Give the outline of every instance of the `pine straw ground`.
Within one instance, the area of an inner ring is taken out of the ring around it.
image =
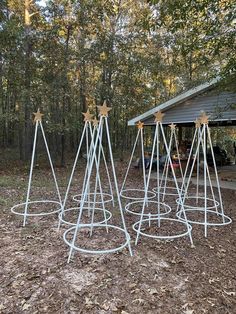
[[[11,214],[10,207],[15,204],[24,200],[28,176],[27,169],[13,168],[9,171],[1,170],[0,185],[1,230],[0,255],[0,313],[87,313],[131,313],[192,314],[210,313],[219,314],[236,313],[236,283],[235,270],[236,252],[235,239],[236,231],[235,226],[236,214],[235,207],[236,195],[235,191],[223,190],[223,198],[226,212],[233,220],[232,225],[216,228],[210,228],[208,238],[204,238],[203,227],[194,226],[193,231],[194,247],[191,247],[188,237],[181,238],[174,241],[160,241],[142,236],[137,246],[134,245],[135,233],[131,228],[136,219],[133,215],[126,214],[127,226],[132,238],[133,257],[129,256],[128,248],[110,255],[87,255],[77,252],[68,265],[67,260],[69,249],[62,239],[66,226],[57,231],[57,216],[53,215],[42,218],[30,218],[26,227],[22,229],[22,221],[21,217]],[[52,197],[52,188],[47,169],[42,170],[36,169],[33,191],[34,195],[45,199]],[[122,243],[123,239],[121,234],[111,233],[107,234],[102,232],[100,238],[95,234],[92,246],[115,244]],[[59,184],[64,195],[70,167],[66,169],[56,169],[59,180]],[[141,186],[141,178],[138,170],[133,170],[131,186]],[[86,230],[82,232],[82,239],[80,245],[92,245]],[[124,172],[122,164],[117,166],[119,182]],[[112,209],[114,223],[119,221],[117,210]],[[175,231],[175,226],[166,226],[166,232]]]

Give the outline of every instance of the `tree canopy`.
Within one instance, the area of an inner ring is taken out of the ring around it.
[[[25,160],[29,156],[32,131],[31,115],[39,106],[45,115],[44,121],[55,150],[61,157],[61,164],[65,163],[65,149],[75,149],[82,127],[82,113],[89,108],[95,113],[97,106],[106,99],[113,108],[110,119],[113,131],[112,136],[114,148],[122,151],[131,141],[133,130],[127,128],[127,120],[167,99],[185,89],[218,75],[226,78],[235,74],[235,24],[236,8],[233,0],[199,0],[195,1],[159,0],[146,1],[136,0],[115,0],[111,1],[101,0],[50,0],[46,1],[26,0],[2,0],[0,6],[0,114],[0,144],[5,147],[18,144],[20,157]]]

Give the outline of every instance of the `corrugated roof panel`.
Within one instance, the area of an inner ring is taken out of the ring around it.
[[[208,96],[204,95],[198,96],[177,105],[168,109],[164,110],[165,114],[163,120],[163,124],[175,123],[194,122],[199,115],[200,115],[201,111],[205,111],[207,114],[211,113],[212,120],[218,121],[223,119],[236,120],[236,109],[230,109],[230,105],[236,104],[236,94],[224,92],[223,93],[215,95]],[[154,124],[154,116],[149,116],[147,119],[142,121],[146,124]]]

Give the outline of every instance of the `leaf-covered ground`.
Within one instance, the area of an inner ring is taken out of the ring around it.
[[[53,215],[42,218],[29,218],[27,226],[23,229],[21,217],[11,214],[10,209],[15,203],[24,202],[28,176],[27,169],[13,168],[7,171],[3,169],[0,174],[0,232],[1,236],[0,249],[0,313],[71,313],[120,313],[125,314],[130,313],[193,314],[209,313],[220,314],[231,314],[236,313],[236,281],[235,270],[236,250],[235,241],[236,235],[235,222],[236,216],[235,205],[236,195],[235,191],[222,190],[226,213],[233,219],[233,223],[227,226],[210,228],[208,232],[208,239],[204,237],[203,228],[195,225],[192,232],[195,247],[191,247],[188,237],[177,239],[173,241],[161,241],[141,236],[137,246],[134,245],[136,233],[132,229],[132,225],[136,220],[135,215],[125,214],[126,221],[132,240],[133,257],[130,257],[128,249],[110,255],[90,255],[76,252],[68,265],[67,260],[69,249],[63,240],[63,233],[68,228],[64,225],[57,231],[57,215]],[[49,178],[49,171],[36,169],[34,175],[32,194],[36,198],[51,199],[55,196]],[[81,234],[80,245],[87,247],[92,244],[94,248],[110,244],[119,245],[123,240],[121,233],[108,234],[101,232],[90,241],[89,230],[85,229]],[[56,169],[62,193],[64,195],[70,169]],[[132,170],[129,180],[130,187],[137,187],[142,185],[142,179],[138,170]],[[118,223],[119,217],[117,209],[107,205],[113,214],[113,223]],[[117,168],[120,182],[124,172],[123,165],[119,164]],[[167,232],[174,232],[177,227],[167,225],[163,230]],[[77,178],[83,178],[81,169],[77,174]],[[150,231],[155,232],[157,227],[152,225]],[[76,183],[73,188],[75,192]]]

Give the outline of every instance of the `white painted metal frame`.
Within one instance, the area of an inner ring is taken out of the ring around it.
[[[207,238],[207,232],[208,226],[221,226],[229,224],[232,222],[231,218],[225,215],[223,205],[218,174],[210,133],[210,130],[208,124],[203,124],[201,128],[196,128],[187,164],[185,171],[184,178],[183,182],[186,181],[186,186],[184,194],[181,194],[183,199],[177,198],[178,208],[177,216],[179,219],[183,219],[183,208],[185,211],[185,215],[188,216],[189,213],[199,213],[199,212],[204,214],[204,220],[199,221],[198,219],[191,219],[187,217],[188,223],[203,225],[204,227],[204,234]],[[210,150],[213,162],[214,172],[216,178],[217,186],[217,191],[219,199],[220,200],[216,200],[216,196],[213,188],[209,169],[207,159],[207,138],[210,145]],[[204,196],[202,197],[199,193],[200,162],[200,148],[202,148],[203,156],[203,160]],[[196,193],[195,195],[191,195],[188,190],[191,182],[191,179],[195,165],[196,165],[197,174]],[[216,222],[212,222],[208,220],[209,216],[214,216],[219,218],[217,219],[222,219],[222,221]],[[208,197],[207,186],[208,181],[211,193],[211,197]],[[204,201],[204,206],[200,206],[199,203],[200,199]],[[193,161],[191,167],[190,167],[190,161],[193,156]],[[189,166],[190,170],[189,175],[187,180],[187,174]],[[196,143],[196,148],[194,155],[193,152]],[[192,205],[195,200],[196,205]],[[179,210],[180,202],[181,204],[181,209]],[[181,191],[183,191],[183,187],[182,185]],[[190,200],[191,204],[187,202]]]
[[[126,247],[128,247],[131,256],[132,256],[132,252],[130,244],[130,237],[127,231],[123,212],[121,203],[114,164],[109,131],[108,124],[106,116],[101,116],[96,136],[94,143],[93,151],[90,162],[88,170],[86,184],[85,184],[83,197],[80,203],[80,208],[78,217],[76,225],[67,230],[64,234],[63,238],[65,242],[70,248],[68,259],[68,263],[71,259],[73,251],[79,251],[85,253],[95,254],[99,254],[110,253],[118,251]],[[88,191],[93,167],[95,162],[95,158],[98,146],[101,146],[101,142],[103,137],[103,126],[105,123],[105,132],[106,132],[109,151],[115,188],[115,192],[117,196],[119,211],[121,218],[122,227],[118,227],[114,225],[105,223],[105,224],[93,224],[93,218],[91,219],[90,228],[90,236],[92,237],[94,228],[106,228],[107,233],[108,231],[113,230],[122,232],[125,240],[123,244],[118,246],[114,248],[106,249],[93,250],[79,247],[75,242],[78,236],[79,238],[79,232],[84,226],[81,225],[81,221],[82,215],[86,205],[85,206],[86,202],[85,202]],[[72,241],[68,241],[68,235],[72,234]]]
[[[186,218],[182,220],[181,219],[169,218],[162,216],[160,210],[161,205],[160,196],[160,192],[157,188],[157,213],[156,217],[151,216],[145,219],[145,209],[147,201],[147,198],[146,198],[151,176],[151,167],[150,167],[147,178],[145,198],[144,197],[143,203],[142,210],[139,221],[138,221],[133,225],[133,229],[137,232],[135,244],[137,245],[140,235],[141,235],[157,239],[173,239],[188,236],[192,245],[193,244],[191,232],[192,228],[190,224],[188,223]],[[181,233],[170,235],[163,235],[151,234],[145,233],[142,229],[143,223],[149,222],[148,223],[150,227],[152,221],[157,222],[157,226],[160,227],[162,221],[174,223],[179,224],[184,226],[185,231]],[[156,124],[153,143],[151,158],[151,165],[153,160],[155,150],[156,148],[156,153],[158,158],[159,155],[159,149],[160,137],[162,136],[164,142],[164,146],[166,151],[176,188],[179,196],[180,194],[179,187],[176,178],[171,158],[170,151],[169,147],[168,147],[163,128],[162,123],[158,121]],[[160,168],[159,159],[157,158],[157,187],[160,187],[160,181],[159,172]],[[183,207],[183,213],[185,218],[185,211]]]
[[[168,158],[166,158],[160,182],[160,187],[156,187],[152,189],[155,192],[159,192],[162,196],[162,202],[165,202],[165,197],[168,196],[178,196],[178,190],[177,192],[175,185],[174,187],[168,186],[168,177],[170,166],[170,162]],[[175,128],[171,128],[171,133],[169,143],[169,150],[171,153],[173,146],[176,147],[177,157],[178,162],[180,167],[180,172],[182,180],[183,185],[184,184],[183,177],[184,177],[181,163],[179,151],[177,138],[176,134],[176,130]],[[177,189],[180,190],[180,187]],[[181,191],[184,192],[184,191],[185,190]]]
[[[95,156],[95,161],[97,168],[100,167],[100,159],[102,154],[102,159],[104,163],[106,173],[108,181],[110,193],[106,193],[102,192],[102,193],[96,191],[96,193],[92,192],[90,194],[90,185],[87,194],[87,198],[86,202],[90,203],[91,201],[91,197],[93,197],[93,202],[96,204],[100,204],[112,202],[114,208],[114,205],[113,190],[109,171],[101,139],[99,139],[100,144],[99,145],[99,152],[98,156]],[[86,130],[86,138],[87,156],[88,156],[87,160],[86,171],[84,178],[82,192],[73,196],[73,200],[80,202],[82,198],[88,172],[88,169],[91,158],[93,152],[94,142],[95,134],[97,130],[97,126],[94,126],[93,131],[90,122],[87,129]],[[100,176],[98,169],[97,170],[96,185],[95,190],[98,184],[99,184],[100,189],[101,191]],[[89,134],[91,138],[91,143],[89,143]],[[93,147],[89,148],[91,144]],[[99,198],[97,201],[97,197]],[[101,199],[103,198],[104,200]]]
[[[110,176],[102,144],[99,138],[99,143],[100,141],[98,156],[96,152],[94,158],[96,166],[96,170],[95,189],[91,193],[91,184],[88,185],[88,191],[84,202],[88,205],[85,207],[88,211],[88,216],[92,211],[92,217],[91,228],[95,225],[105,223],[107,223],[112,216],[111,212],[105,208],[105,203],[113,202],[112,203],[114,207],[113,191]],[[85,187],[86,181],[88,177],[88,173],[91,162],[92,155],[95,149],[94,144],[94,140],[96,133],[96,126],[92,131],[91,122],[89,121],[85,121],[84,127],[74,162],[63,203],[62,210],[59,216],[59,222],[58,227],[59,229],[62,222],[68,225],[76,225],[76,221],[74,222],[69,221],[66,217],[66,213],[70,213],[71,211],[75,211],[79,214],[80,206],[75,206],[66,208],[66,204],[68,200],[69,193],[71,186],[82,145],[85,139],[86,144],[87,160],[82,189],[82,193],[74,195],[71,199],[80,203],[84,196],[85,191]],[[104,193],[102,189],[100,176],[99,172],[101,152],[103,159],[108,179],[110,189],[110,193]],[[94,218],[95,212],[99,212],[103,210],[104,217],[102,221],[94,222]],[[102,209],[98,208],[98,205],[102,205]],[[88,224],[81,223],[84,226]],[[96,200],[98,196],[100,199]],[[90,135],[90,141],[88,140]],[[99,191],[96,189],[99,188]]]
[[[43,127],[42,122],[38,120],[36,120],[34,137],[32,154],[31,161],[29,178],[28,185],[26,200],[24,203],[17,204],[15,205],[11,208],[11,212],[18,215],[23,216],[23,226],[27,225],[26,224],[27,217],[40,216],[44,216],[60,212],[62,208],[62,202],[56,177],[48,146]],[[52,200],[44,200],[30,201],[30,196],[32,181],[32,177],[34,164],[36,147],[38,130],[39,126],[40,127],[42,134],[48,157],[52,173],[55,186],[58,198],[58,201]],[[59,206],[58,208],[48,212],[32,213],[29,212],[29,205],[31,204],[56,204]],[[23,213],[17,210],[21,207],[24,207],[24,211]]]
[[[145,210],[145,212],[143,215],[143,216],[147,216],[149,218],[153,217],[157,217],[161,216],[166,215],[171,212],[171,208],[168,204],[159,202],[160,209],[160,213],[155,214],[151,213],[151,205],[154,204],[158,206],[158,201],[151,199],[152,200],[148,199],[146,204],[149,211],[147,214]],[[137,216],[141,216],[141,212],[137,212],[133,210],[129,209],[138,204],[143,205],[143,200],[135,200],[137,201],[133,201],[126,204],[125,208],[126,212]],[[162,211],[163,209],[163,213]]]
[[[139,128],[137,134],[128,165],[122,185],[120,191],[120,197],[127,200],[136,201],[144,199],[144,197],[146,189],[146,173],[145,168],[144,151],[143,130],[143,128]],[[141,151],[142,165],[142,169],[143,183],[144,189],[134,188],[125,188],[128,176],[133,159],[135,151],[137,147],[139,138],[140,139]],[[150,199],[155,198],[155,193],[152,191],[147,191],[147,199]],[[137,197],[133,195],[128,195],[134,193],[132,192],[143,194],[143,196]],[[150,164],[150,167],[152,167],[152,164]],[[130,202],[130,206],[131,204],[133,202]]]

